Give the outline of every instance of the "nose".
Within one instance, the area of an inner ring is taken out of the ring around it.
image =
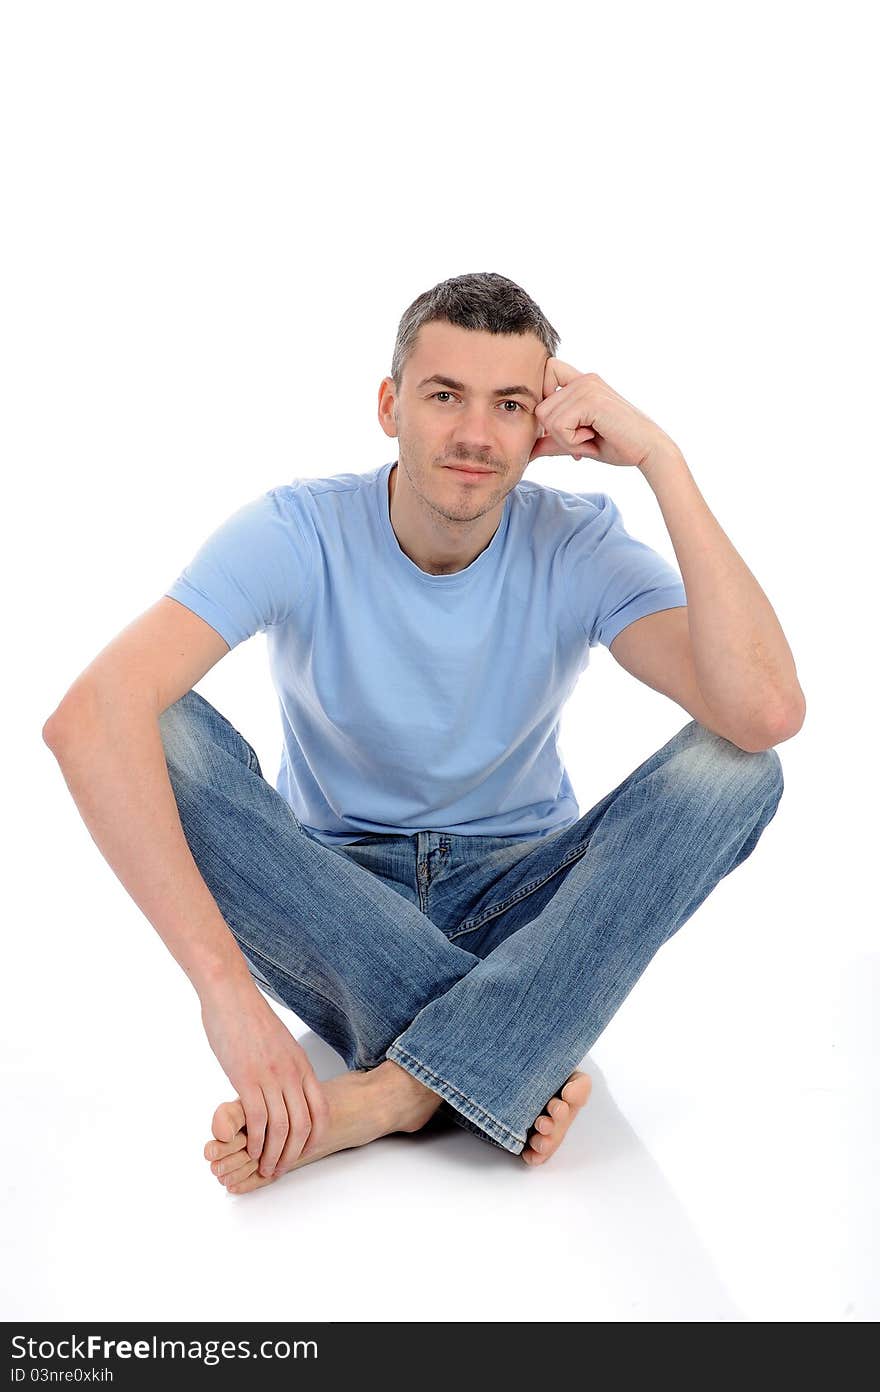
[[[475,404],[465,409],[457,418],[451,440],[456,451],[470,455],[475,462],[480,462],[480,456],[493,450],[496,444],[495,422],[488,409]],[[489,460],[483,461],[488,465]]]

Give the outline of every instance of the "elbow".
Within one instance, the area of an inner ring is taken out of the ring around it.
[[[58,743],[58,723],[54,714],[47,719],[42,728],[42,737],[43,741],[48,748],[54,752]]]
[[[806,703],[802,691],[798,699],[783,707],[773,719],[765,723],[757,735],[742,746],[749,752],[763,752],[794,737],[803,726],[806,713]]]
[[[70,724],[68,713],[59,706],[45,722],[42,728],[42,737],[44,742],[52,752],[56,753]]]
[[[42,727],[43,742],[55,753],[62,744],[66,745],[73,730],[82,730],[93,717],[96,711],[96,703],[93,695],[88,689],[83,687],[80,679],[75,685],[76,689],[72,689],[65,693]]]

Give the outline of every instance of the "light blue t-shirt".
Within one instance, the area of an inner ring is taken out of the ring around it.
[[[560,714],[597,642],[608,646],[624,626],[649,613],[688,604],[680,573],[652,548],[627,534],[615,502],[605,493],[573,493],[522,479],[506,497],[500,524],[487,547],[462,571],[440,575],[426,574],[402,551],[390,522],[388,486],[393,461],[368,472],[300,479],[273,488],[241,507],[211,534],[166,593],[204,619],[233,647],[259,631],[266,631],[271,675],[280,704],[284,745],[275,786],[314,837],[327,845],[347,844],[373,833],[413,835],[422,829],[527,840],[570,826],[581,814],[557,745]]]

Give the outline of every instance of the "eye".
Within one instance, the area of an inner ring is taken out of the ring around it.
[[[501,403],[502,405],[513,404],[518,408],[518,411],[524,411],[527,409],[520,403],[513,399],[508,399]],[[452,394],[447,390],[442,390],[433,394],[429,399],[435,399],[441,396],[449,396]],[[513,414],[508,412],[503,412],[506,414]]]

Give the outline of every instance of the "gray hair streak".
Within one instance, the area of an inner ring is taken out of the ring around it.
[[[539,307],[522,288],[510,279],[493,272],[464,274],[445,280],[419,295],[405,311],[400,320],[392,360],[391,374],[396,393],[400,392],[403,369],[414,348],[419,329],[424,323],[442,321],[468,329],[498,334],[525,334],[531,332],[544,344],[550,356],[556,356],[560,337]]]

